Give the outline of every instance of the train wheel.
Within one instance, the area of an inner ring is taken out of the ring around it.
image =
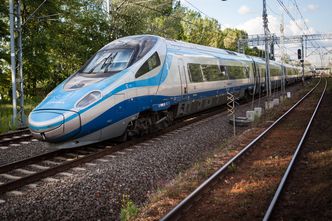
[[[248,102],[252,101],[253,95],[253,93],[250,93],[247,89],[244,94],[243,100],[246,102]]]
[[[126,142],[127,141],[129,137],[128,134],[128,130],[126,129],[124,133],[120,136],[115,138],[114,141],[120,143]]]

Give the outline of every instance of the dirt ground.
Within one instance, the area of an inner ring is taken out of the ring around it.
[[[311,96],[292,112],[275,128],[260,141],[249,154],[238,163],[233,168],[227,175],[220,179],[220,182],[215,186],[211,192],[204,194],[202,198],[183,216],[181,220],[225,220],[229,221],[242,220],[262,220],[265,212],[271,200],[283,174],[287,167],[314,109],[321,92],[324,85],[322,82]]]
[[[329,87],[320,107],[304,145],[296,162],[294,170],[292,172],[286,185],[285,191],[278,202],[273,214],[272,215],[271,220],[332,220],[332,116],[331,112],[332,108],[332,79],[329,79]]]
[[[307,85],[294,94],[294,99],[285,101],[280,105],[264,114],[261,119],[253,124],[251,129],[246,130],[244,133],[228,140],[224,145],[219,148],[209,157],[203,161],[197,163],[189,170],[181,174],[174,180],[158,191],[153,193],[149,197],[149,201],[144,207],[140,209],[140,213],[132,220],[158,220],[189,194],[201,183],[214,172],[222,166],[268,126],[274,120],[282,114],[311,88],[317,81],[312,81],[311,85]],[[230,173],[228,179],[221,181],[223,185],[228,185],[229,195],[233,194],[234,199],[238,196],[246,196],[248,200],[242,201],[238,201],[241,203],[232,203],[230,207],[226,202],[226,209],[222,208],[215,208],[211,211],[219,210],[224,214],[230,211],[227,218],[218,215],[207,217],[201,217],[202,220],[243,220],[260,219],[263,215],[259,208],[258,202],[263,201],[252,196],[254,191],[258,193],[265,191],[271,195],[275,191],[268,186],[273,183],[277,183],[277,179],[272,179],[273,175],[264,175],[265,172],[269,172],[270,168],[274,168],[274,164],[278,164],[280,168],[285,168],[290,158],[291,151],[281,151],[271,155],[266,159],[255,163],[251,162],[254,166],[264,168],[262,172],[254,172],[254,175],[258,173],[258,178],[250,177],[249,181],[240,179],[236,183],[234,176]],[[289,130],[286,132],[275,133],[276,140],[280,143],[282,142],[286,143],[289,141],[296,143],[293,139],[284,139],[287,134],[297,135],[296,126],[289,122]],[[244,216],[252,207],[257,216]],[[215,198],[213,203],[217,204],[227,195],[222,195]],[[241,168],[241,164],[233,166],[233,172],[239,172]],[[235,215],[234,214],[237,208],[241,209],[243,214]],[[193,216],[191,220],[199,220],[199,215]],[[271,149],[271,143],[261,149]],[[231,182],[235,185],[230,189]],[[263,181],[265,176],[269,178]],[[304,110],[298,113],[299,116]]]

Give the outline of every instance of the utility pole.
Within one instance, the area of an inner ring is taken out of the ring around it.
[[[281,49],[281,55],[282,69],[283,77],[282,75],[281,89],[283,96],[285,92],[286,75],[287,74],[285,68],[282,66],[284,66],[285,58],[285,52],[284,35],[284,15],[282,12],[281,18],[280,31],[281,35],[280,39]]]
[[[109,16],[110,19],[111,17],[111,11],[112,5],[110,4],[112,4],[111,0],[106,0],[106,10]]]
[[[12,83],[12,103],[13,107],[12,122],[12,127],[16,128],[16,126],[20,128],[26,126],[26,117],[24,113],[24,86],[22,54],[22,30],[21,19],[20,0],[9,0],[10,34],[10,41],[11,61]]]
[[[10,26],[10,43],[11,67],[12,91],[12,104],[13,108],[12,119],[12,125],[16,125],[17,111],[17,105],[16,100],[17,102],[16,89],[16,70],[15,41],[15,29],[14,6],[13,0],[9,0],[9,6]]]
[[[266,0],[263,0],[263,23],[265,39],[265,52],[266,70],[266,83],[267,93],[268,97],[271,97],[271,85],[270,77],[269,58],[269,46],[270,32],[268,28],[268,22],[266,6]]]
[[[106,0],[105,5],[106,3],[107,22],[108,20],[109,26],[109,40],[110,42],[113,38],[113,29],[111,25],[109,24],[111,24],[112,16],[112,0]]]
[[[304,85],[304,36],[302,36],[301,45],[302,49],[301,56],[302,57],[300,61],[301,61],[302,69],[302,82]]]

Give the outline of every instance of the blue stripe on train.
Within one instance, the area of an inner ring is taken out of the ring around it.
[[[209,97],[227,93],[226,91],[238,92],[242,89],[247,88],[253,84],[248,84],[240,86],[226,89],[222,89],[204,92],[189,94],[182,96],[167,96],[153,95],[137,97],[135,98],[126,100],[114,106],[102,114],[91,121],[84,125],[79,129],[73,131],[53,141],[55,142],[59,142],[67,140],[75,136],[74,138],[78,138],[89,134],[118,122],[128,117],[146,110],[152,109],[154,104],[169,103],[172,105],[187,101],[191,101]]]
[[[157,86],[164,82],[168,74],[168,71],[170,67],[172,59],[172,55],[167,55],[166,61],[158,74],[150,78],[142,80],[139,80],[127,83],[120,86],[116,88],[112,91],[93,104],[84,109],[83,109],[77,112],[81,114],[91,109],[102,102],[103,102],[107,99],[113,95],[125,90],[132,88],[151,86]],[[57,122],[55,123],[47,126],[41,127],[30,125],[30,128],[36,131],[46,129],[50,127],[55,127],[61,125],[61,122]],[[65,119],[65,122],[68,122],[72,120],[77,117],[77,115],[73,115]],[[48,107],[43,108],[42,105],[39,105],[36,110],[51,109],[53,109]],[[47,105],[47,101],[46,99],[43,103]],[[89,90],[91,91],[95,90],[93,88]],[[120,74],[119,76],[115,79],[119,79]],[[64,91],[59,92],[64,94]],[[52,95],[56,97],[56,94]],[[56,109],[58,108],[54,107],[52,108]],[[65,93],[69,93],[71,92],[67,92]],[[107,80],[106,83],[108,82]]]

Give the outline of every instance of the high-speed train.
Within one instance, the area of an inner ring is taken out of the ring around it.
[[[79,70],[55,88],[29,115],[29,127],[34,137],[41,140],[57,144],[59,148],[68,148],[90,144],[117,137],[124,139],[128,136],[141,135],[157,128],[165,127],[178,117],[191,114],[227,102],[226,96],[227,90],[241,97],[249,96],[265,89],[265,62],[261,58],[253,57],[230,51],[178,41],[170,40],[157,36],[145,35],[122,37],[108,44],[101,49]],[[271,60],[271,75],[272,87],[279,87],[283,82],[292,83],[300,78],[300,69],[289,65],[283,65]],[[311,74],[307,72],[307,77]]]

